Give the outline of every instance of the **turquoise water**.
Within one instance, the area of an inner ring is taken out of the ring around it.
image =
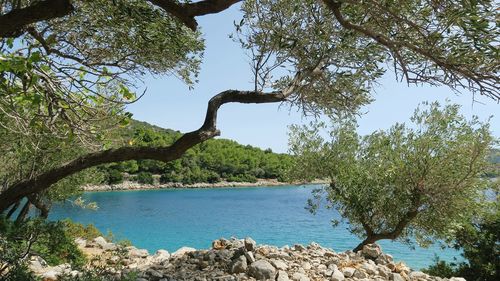
[[[99,206],[98,211],[86,210],[67,204],[56,206],[51,215],[51,219],[69,218],[82,223],[93,223],[103,232],[110,230],[118,239],[125,238],[129,240],[136,246],[153,252],[159,249],[165,249],[172,252],[183,246],[189,246],[200,249],[210,247],[212,241],[218,238],[235,236],[241,238],[250,236],[260,244],[267,244],[279,246],[298,244],[307,244],[314,241],[338,251],[350,250],[361,241],[348,232],[345,224],[335,228],[331,227],[331,220],[339,215],[333,210],[322,209],[314,216],[305,209],[307,199],[311,197],[311,191],[315,186],[286,186],[267,188],[254,188],[179,189],[167,190],[99,192],[85,193],[84,199],[96,202]],[[455,250],[442,250],[437,246],[426,249],[418,248],[412,250],[407,246],[396,242],[384,241],[380,243],[384,251],[394,256],[395,260],[404,260],[410,267],[418,269],[431,264],[436,254],[448,261],[460,256]]]

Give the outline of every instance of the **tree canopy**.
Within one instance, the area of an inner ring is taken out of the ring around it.
[[[359,250],[365,245],[383,239],[407,241],[414,238],[423,246],[436,238],[446,239],[455,231],[457,226],[469,221],[481,208],[485,190],[489,187],[489,179],[482,178],[488,166],[489,147],[494,141],[489,131],[489,126],[475,118],[469,121],[458,113],[459,106],[455,105],[440,106],[436,103],[424,105],[416,110],[411,120],[412,124],[396,124],[386,131],[380,130],[364,137],[357,135],[355,122],[351,119],[334,123],[327,141],[322,137],[318,126],[308,127],[293,127],[290,136],[291,152],[297,155],[297,163],[290,174],[297,179],[328,178],[331,183],[323,189],[329,206],[338,210],[343,219],[348,220],[350,230],[365,240],[354,249]],[[311,201],[312,207],[316,207],[317,202]]]
[[[32,176],[6,183],[0,193],[0,210],[4,211],[25,197],[43,192],[61,180],[86,169],[107,163],[143,159],[170,161],[178,159],[191,147],[219,135],[216,124],[218,108],[227,103],[263,103],[288,102],[310,114],[324,113],[334,115],[356,112],[359,107],[371,101],[372,87],[386,70],[394,70],[398,78],[412,84],[444,85],[458,91],[466,90],[498,100],[498,33],[495,1],[422,1],[246,0],[203,0],[198,2],[161,0],[72,1],[68,0],[2,0],[0,4],[0,72],[0,116],[1,130],[33,136],[41,132],[63,142],[72,142],[83,149],[72,156],[35,171]],[[104,141],[110,130],[126,123],[131,114],[124,112],[124,104],[135,101],[140,95],[134,94],[134,87],[146,73],[175,75],[194,87],[204,48],[196,17],[223,11],[240,1],[244,18],[236,26],[236,35],[243,48],[249,51],[252,64],[249,76],[254,82],[254,88],[249,90],[227,90],[215,95],[209,102],[205,120],[199,129],[184,134],[169,146],[150,147],[127,145],[112,145]]]

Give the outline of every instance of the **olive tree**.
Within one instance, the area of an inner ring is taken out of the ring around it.
[[[338,115],[355,112],[363,105],[370,102],[372,87],[387,70],[394,70],[398,78],[412,84],[445,85],[456,91],[467,90],[498,100],[498,51],[495,1],[466,1],[436,0],[408,1],[260,0],[205,0],[197,1],[145,0],[88,1],[78,0],[0,0],[0,73],[0,121],[10,126],[0,126],[5,130],[21,128],[20,133],[30,134],[33,123],[36,129],[64,139],[93,145],[73,156],[35,171],[30,177],[9,181],[0,192],[0,212],[4,212],[24,198],[44,192],[63,179],[97,165],[130,160],[149,159],[168,162],[179,158],[187,149],[221,134],[217,128],[217,111],[223,105],[229,103],[287,103],[309,114],[324,113]],[[129,117],[121,105],[137,100],[132,88],[147,73],[177,75],[189,86],[195,85],[204,47],[196,17],[222,12],[237,2],[241,2],[242,21],[236,25],[235,36],[251,57],[249,76],[255,83],[252,89],[227,90],[215,94],[208,104],[204,123],[198,129],[185,133],[170,146],[150,147],[100,143],[106,139],[106,131],[119,125]]]
[[[481,207],[482,197],[489,181],[481,177],[486,170],[489,148],[494,140],[490,134],[488,123],[482,123],[476,118],[467,121],[459,112],[459,106],[453,105],[441,106],[437,103],[421,105],[415,112],[409,124],[396,124],[389,129],[377,131],[365,136],[357,135],[356,124],[352,118],[336,121],[326,139],[321,135],[321,126],[317,125],[310,127],[292,127],[290,138],[290,151],[297,155],[297,164],[290,174],[297,179],[327,178],[331,183],[315,196],[317,200],[325,195],[328,206],[337,210],[343,219],[349,221],[349,230],[364,240],[353,250],[358,251],[365,245],[384,239],[398,240],[408,242],[414,237],[420,245],[424,246],[436,238],[447,238],[460,224],[468,221]],[[311,205],[314,209],[320,201],[310,200]]]

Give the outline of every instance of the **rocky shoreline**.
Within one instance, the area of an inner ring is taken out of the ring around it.
[[[223,181],[216,183],[198,183],[187,185],[181,183],[149,184],[142,184],[137,182],[125,181],[123,183],[111,185],[87,185],[82,187],[83,191],[87,192],[106,191],[115,191],[138,190],[149,190],[166,189],[189,188],[214,188],[237,187],[269,187],[291,185],[289,184],[300,185],[321,184],[326,182],[322,181],[316,181],[305,183],[295,183],[281,182],[275,179],[260,179],[255,182],[231,182]]]
[[[339,253],[314,243],[307,246],[299,245],[279,247],[264,245],[258,245],[251,238],[239,239],[234,238],[214,240],[211,249],[199,250],[187,247],[183,247],[171,254],[164,250],[159,250],[151,256],[147,250],[136,248],[132,246],[126,247],[107,242],[104,238],[99,237],[91,241],[80,239],[75,240],[79,247],[89,258],[94,260],[98,259],[99,263],[111,277],[119,278],[133,272],[137,274],[137,281],[171,281],[184,280],[203,281],[216,280],[223,281],[256,280],[297,281],[317,281],[321,280],[336,281],[350,280],[405,281],[466,281],[462,278],[443,278],[431,276],[419,271],[412,270],[402,263],[395,263],[390,255],[383,253],[377,244],[366,245],[361,252],[354,253],[350,251]],[[30,263],[30,269],[45,281],[57,280],[61,275],[72,276],[82,274],[66,264],[50,267],[40,257],[32,257]]]

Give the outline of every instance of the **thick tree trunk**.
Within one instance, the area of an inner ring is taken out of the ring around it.
[[[70,0],[44,0],[23,8],[15,9],[3,15],[0,15],[0,38],[15,37],[21,36],[27,26],[38,22],[66,16],[73,12],[74,8]],[[167,0],[148,0],[149,2],[165,11],[178,19],[189,28],[195,31],[198,25],[195,17],[209,14],[218,13],[225,10],[234,4],[243,0],[205,0],[197,2],[180,4],[175,1]]]
[[[157,6],[161,8],[179,20],[185,25],[189,28],[194,31],[197,29],[198,24],[194,17],[204,15],[218,13],[225,10],[234,4],[243,0],[205,0],[197,2],[189,3],[176,3],[176,1],[166,0],[147,0]]]
[[[70,0],[46,0],[37,2],[27,7],[13,10],[3,15],[0,15],[0,37],[18,37],[23,33],[26,26],[37,22],[65,16],[71,13],[74,9]]]
[[[359,244],[352,250],[355,252],[357,252],[363,249],[364,246],[368,244],[372,244],[381,239],[377,239],[373,236],[369,236]]]
[[[375,243],[377,241],[384,239],[389,239],[393,240],[397,239],[408,225],[418,214],[418,209],[421,203],[420,194],[413,199],[412,208],[405,213],[400,220],[396,225],[392,231],[385,232],[381,233],[375,233],[371,227],[366,223],[362,223],[363,227],[367,234],[367,238],[357,245],[353,250],[355,252],[362,250],[363,246],[369,244]]]

